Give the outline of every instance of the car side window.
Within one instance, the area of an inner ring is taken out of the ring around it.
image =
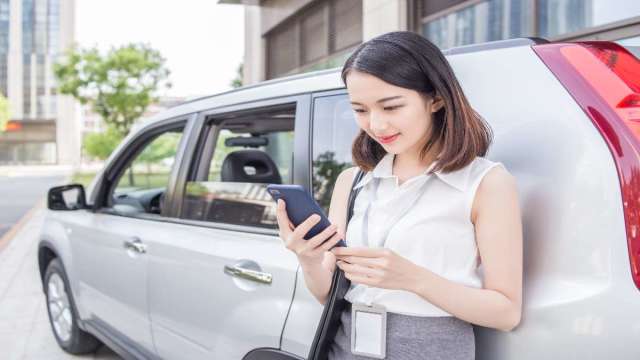
[[[216,119],[209,124],[205,131],[206,137],[199,146],[199,151],[192,166],[192,174],[186,183],[181,217],[186,219],[227,224],[252,226],[273,229],[277,228],[276,211],[276,204],[266,190],[268,184],[292,184],[295,107],[271,112],[267,110],[257,113],[231,116],[227,119]]]
[[[124,170],[119,175],[112,192],[110,210],[119,215],[132,216],[142,214],[161,214],[166,191],[169,185],[169,178],[173,167],[177,149],[184,129],[180,127],[159,134],[146,141]]]
[[[341,171],[353,166],[351,151],[352,144],[359,131],[359,129],[347,94],[336,95],[316,98],[314,102],[313,121],[313,149],[312,162],[313,176],[312,181],[314,198],[328,214],[331,197],[336,180]]]

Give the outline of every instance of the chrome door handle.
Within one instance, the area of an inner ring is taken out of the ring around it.
[[[125,249],[134,251],[143,254],[141,253],[146,253],[146,245],[138,238],[133,238],[133,240],[129,241],[124,241],[123,245]]]
[[[229,275],[242,278],[261,283],[271,284],[272,280],[272,275],[269,273],[244,268],[240,266],[234,266],[224,265],[224,272]]]

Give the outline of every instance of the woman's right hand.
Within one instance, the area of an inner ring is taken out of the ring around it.
[[[307,240],[303,238],[312,227],[319,222],[320,216],[317,214],[312,215],[296,227],[293,226],[286,212],[286,204],[284,200],[278,198],[276,215],[279,228],[279,237],[285,242],[285,247],[295,253],[300,263],[305,264],[317,265],[322,264],[325,254],[328,251],[339,241],[344,238],[343,234],[337,231],[337,227],[334,223],[313,237]]]

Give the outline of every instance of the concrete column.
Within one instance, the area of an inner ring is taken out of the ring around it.
[[[261,7],[248,5],[244,7],[245,11],[245,48],[243,74],[243,84],[248,85],[261,81],[265,78],[264,71],[265,57],[264,40],[261,33]]]
[[[44,110],[43,114],[45,119],[49,119],[53,118],[55,114],[52,114],[51,107],[51,88],[52,84],[51,82],[53,75],[52,73],[53,69],[51,55],[46,53],[45,58],[44,69],[45,73],[44,84],[45,93],[44,98]]]
[[[58,154],[58,164],[79,165],[80,161],[81,147],[81,132],[80,119],[77,102],[71,97],[67,96],[57,95],[57,102],[56,127],[56,139]],[[73,44],[75,31],[74,26],[74,18],[75,0],[65,0],[60,2],[60,36],[59,38],[60,50],[63,53]]]
[[[388,32],[402,30],[408,30],[407,25],[408,11],[407,0],[363,0],[363,41],[366,41],[378,35]]]

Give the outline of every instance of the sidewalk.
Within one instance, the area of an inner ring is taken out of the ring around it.
[[[109,349],[103,346],[94,355],[73,356],[66,353],[57,345],[49,322],[37,264],[37,249],[38,239],[45,211],[44,202],[40,201],[32,215],[15,234],[13,238],[4,249],[0,250],[0,347],[1,359],[6,360],[37,359],[121,359]]]
[[[41,176],[62,175],[66,176],[75,172],[76,168],[70,165],[14,165],[16,166],[8,165],[0,165],[0,176],[7,176],[11,177],[22,176]]]

